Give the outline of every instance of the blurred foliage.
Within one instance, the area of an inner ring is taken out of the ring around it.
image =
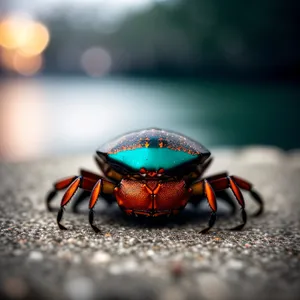
[[[92,46],[98,45],[108,50],[112,57],[113,63],[113,72],[168,75],[188,75],[239,76],[274,78],[294,78],[299,76],[300,56],[299,39],[297,33],[297,21],[299,9],[299,2],[290,0],[263,1],[217,0],[187,0],[182,1],[158,3],[149,10],[129,15],[121,20],[110,19],[101,11],[101,7],[87,7],[79,11],[65,6],[47,15],[40,16],[49,27],[51,32],[52,40],[46,52],[46,71],[57,71],[80,72],[80,56],[85,49]]]

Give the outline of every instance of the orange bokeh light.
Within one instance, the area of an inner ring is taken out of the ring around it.
[[[41,69],[43,61],[41,55],[33,56],[24,56],[19,53],[16,53],[14,57],[13,62],[14,70],[18,72],[19,74],[23,75],[28,76],[32,75],[36,73]]]
[[[9,49],[13,49],[17,48],[22,41],[23,37],[24,29],[26,26],[27,21],[15,18],[11,17],[13,18],[7,18],[3,20],[0,24],[0,45],[5,48]]]
[[[13,63],[15,52],[14,50],[4,49],[0,49],[0,63],[5,69],[9,70],[13,70],[14,68]]]
[[[19,48],[20,52],[25,55],[30,56],[40,54],[46,47],[49,41],[49,33],[46,27],[40,23],[32,23],[27,26],[26,31],[26,40]]]
[[[45,111],[43,109],[41,93],[38,85],[34,82],[27,83],[21,82],[17,84],[13,81],[9,81],[0,85],[1,92],[0,111],[0,134],[1,138],[0,149],[0,159],[10,161],[19,161],[27,159],[34,159],[41,153],[44,143],[42,142],[44,130]]]
[[[34,21],[27,18],[15,16],[9,16],[0,23],[0,46],[2,47],[0,55],[0,63],[5,69],[16,72],[22,75],[33,75],[41,69],[43,61],[41,54],[44,51],[48,44],[50,39],[50,35],[46,26],[39,22]]]

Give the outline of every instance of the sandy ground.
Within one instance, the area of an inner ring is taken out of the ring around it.
[[[108,207],[104,201],[99,201],[95,222],[104,234],[95,234],[88,224],[87,203],[83,203],[78,214],[72,213],[69,206],[63,222],[70,230],[62,232],[56,227],[56,213],[47,212],[45,206],[45,196],[53,181],[61,177],[76,174],[80,165],[95,171],[92,155],[55,158],[27,163],[0,164],[0,299],[162,299],[166,300],[195,299],[297,299],[300,291],[300,228],[299,224],[300,202],[300,151],[284,153],[276,149],[266,148],[249,148],[238,151],[220,150],[214,152],[215,161],[208,174],[227,169],[232,173],[244,177],[253,182],[264,198],[266,205],[264,214],[258,218],[249,218],[247,225],[243,231],[233,232],[225,230],[239,222],[239,215],[230,216],[226,203],[219,203],[220,211],[215,227],[206,235],[198,234],[206,225],[208,218],[208,210],[206,205],[197,208],[189,207],[177,218],[159,222],[127,218],[115,205]],[[245,194],[248,213],[255,211],[256,207],[253,201]],[[53,203],[58,207],[61,193]]]

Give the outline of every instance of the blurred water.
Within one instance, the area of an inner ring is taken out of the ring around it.
[[[108,140],[128,131],[149,127],[159,127],[183,133],[208,146],[226,146],[256,144],[264,144],[273,145],[287,149],[300,146],[299,133],[299,109],[300,89],[292,86],[272,85],[245,85],[239,84],[206,82],[198,80],[175,80],[123,78],[108,78],[94,79],[83,77],[47,77],[34,79],[8,79],[0,81],[0,133],[1,139],[0,150],[1,158],[11,160],[28,159],[55,154],[85,152],[93,152],[100,145]]]

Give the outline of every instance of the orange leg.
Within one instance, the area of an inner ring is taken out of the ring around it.
[[[207,233],[211,227],[213,227],[214,224],[216,220],[216,217],[217,205],[215,193],[212,187],[208,181],[206,180],[203,181],[204,187],[204,192],[208,201],[208,203],[212,211],[211,215],[209,220],[208,227],[202,230],[201,233]]]
[[[61,201],[61,206],[58,212],[57,218],[57,222],[60,229],[67,229],[60,223],[63,216],[64,208],[69,202],[75,194],[79,187],[87,191],[92,191],[92,195],[94,190],[94,186],[98,184],[96,183],[103,180],[106,186],[102,189],[104,193],[113,193],[114,184],[95,174],[87,171],[81,171],[81,173],[85,175],[67,177],[54,183],[54,190],[49,193],[47,199],[47,205],[50,211],[51,211],[50,203],[53,198],[59,190],[67,189]],[[100,195],[98,194],[97,198]]]
[[[231,176],[225,175],[227,176],[213,177],[207,178],[208,181],[210,181],[215,190],[218,191],[223,190],[227,188],[231,188],[240,205],[245,206],[243,202],[243,197],[238,195],[241,194],[239,189],[241,189],[249,192],[252,197],[259,206],[259,208],[257,212],[252,215],[254,216],[258,216],[263,213],[264,208],[264,204],[262,199],[258,192],[253,188],[252,184],[247,181],[246,180],[236,176]],[[237,185],[237,188],[233,187]]]
[[[79,176],[72,181],[64,195],[61,201],[61,206],[57,216],[57,223],[60,229],[65,230],[66,230],[66,226],[65,228],[60,222],[63,216],[64,208],[64,207],[70,200],[76,192],[82,182],[82,178],[83,177]],[[64,184],[61,184],[62,188],[63,188]]]
[[[77,176],[69,185],[61,201],[61,206],[58,212],[57,219],[57,223],[60,229],[65,230],[66,228],[60,223],[63,216],[64,210],[64,208],[69,202],[75,194],[79,187],[83,189],[88,190],[90,191],[95,183],[95,180],[90,178],[81,176]],[[55,187],[57,190],[65,188],[67,183],[70,181],[71,177],[57,182],[55,185]]]
[[[215,204],[215,196],[214,191],[221,191],[230,188],[238,202],[241,207],[241,211],[243,223],[231,229],[234,230],[238,230],[242,229],[245,225],[247,221],[247,215],[245,209],[245,204],[243,196],[240,190],[241,189],[245,190],[250,192],[256,202],[260,205],[260,209],[255,215],[262,213],[263,209],[263,202],[261,198],[256,191],[252,189],[252,184],[241,178],[234,176],[228,176],[227,173],[224,173],[209,177],[201,181],[195,183],[191,186],[194,195],[201,195],[205,194],[207,198],[209,204],[212,210],[212,214],[210,219],[208,227],[200,232],[205,233],[210,229],[214,223],[216,218],[215,215],[217,207]]]
[[[76,213],[80,212],[78,210],[79,205],[88,198],[90,197],[91,191],[86,190],[82,190],[78,196],[76,197],[75,201],[72,201],[73,205],[72,207],[72,211],[75,213]],[[95,179],[96,181],[103,177],[95,173],[84,169],[80,169],[80,175],[82,175],[84,177]],[[103,194],[102,197],[107,203],[109,205],[110,205],[115,202],[115,198],[114,198],[113,194]]]
[[[262,199],[258,192],[254,190],[252,184],[247,181],[246,180],[236,176],[230,176],[232,178],[239,188],[248,192],[249,192],[252,197],[259,206],[259,209],[251,216],[258,216],[263,213],[264,208],[264,204]],[[214,181],[213,185],[216,187],[215,190],[216,192],[221,191],[229,187],[226,183],[226,179],[224,182],[224,178],[228,178],[229,177],[228,173],[224,172],[219,174],[204,178],[207,180],[212,183]],[[224,188],[222,188],[222,183],[224,184]]]
[[[93,225],[94,219],[94,213],[93,209],[97,201],[100,194],[101,194],[103,186],[103,182],[101,178],[95,185],[92,191],[89,204],[89,222],[91,226],[96,233],[100,232],[100,231],[97,227]]]
[[[46,205],[49,211],[53,211],[54,209],[49,205],[57,194],[57,191],[63,190],[69,187],[70,184],[80,176],[76,176],[72,176],[59,180],[53,184],[53,190],[51,190],[48,194],[46,198]],[[81,186],[84,190],[91,191],[93,187],[94,183],[102,177],[90,172],[82,170],[81,172],[81,176],[83,179],[82,185]]]
[[[80,169],[80,175],[84,177],[86,177],[90,179],[98,180],[102,178],[103,177],[95,173],[84,169]]]
[[[50,204],[55,196],[57,195],[57,191],[59,191],[67,188],[78,176],[74,175],[66,178],[61,179],[54,183],[53,186],[54,188],[48,194],[46,198],[46,204],[49,211],[53,211],[53,209],[50,205]],[[92,172],[82,169],[80,169],[80,175],[85,179],[84,181],[85,183],[83,188],[87,191],[91,191],[93,187],[94,182],[98,180],[102,177]]]
[[[92,191],[89,203],[89,210],[90,208],[89,215],[89,222],[91,226],[96,233],[99,233],[100,231],[94,224],[93,226],[94,218],[94,213],[93,209],[97,202],[99,195],[104,194],[102,193],[109,194],[113,194],[115,188],[115,184],[112,183],[103,179],[99,179],[95,184]]]
[[[213,227],[214,224],[216,220],[216,216],[217,206],[216,197],[213,188],[208,180],[205,179],[200,181],[196,182],[191,186],[193,196],[194,195],[198,195],[200,196],[205,195],[212,212],[208,223],[208,227],[200,231],[200,233],[207,233],[211,227]]]

